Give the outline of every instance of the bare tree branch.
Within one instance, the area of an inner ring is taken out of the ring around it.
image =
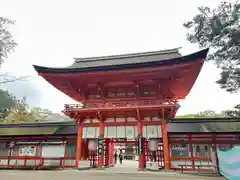
[[[24,76],[20,77],[11,79],[6,79],[8,78],[4,79],[6,80],[0,81],[0,84],[4,84],[13,82],[21,80],[25,80],[29,77],[31,76]]]
[[[17,45],[17,44],[14,40],[9,30],[8,31],[8,26],[11,25],[15,24],[15,21],[13,21],[7,18],[0,17],[0,67],[4,62],[4,61],[8,56],[8,54],[12,52]]]

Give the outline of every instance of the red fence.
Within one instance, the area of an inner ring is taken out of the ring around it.
[[[76,151],[76,138],[72,137],[66,138],[52,138],[46,139],[40,138],[31,138],[25,137],[19,138],[14,139],[4,138],[0,138],[0,167],[5,168],[30,168],[34,169],[49,168],[63,168],[76,167],[75,161]]]
[[[170,156],[171,162],[171,169],[178,170],[182,169],[192,171],[212,171],[218,167],[218,159],[216,150],[217,148],[235,146],[240,145],[240,134],[220,133],[222,134],[212,133],[190,134],[178,134],[174,133],[169,135],[169,146],[171,157]]]

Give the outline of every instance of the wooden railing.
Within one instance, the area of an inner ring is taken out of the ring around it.
[[[177,104],[177,102],[176,101],[172,101],[154,100],[144,100],[136,101],[130,100],[126,100],[124,101],[108,101],[102,102],[104,101],[94,102],[88,102],[84,104],[66,104],[65,106],[65,110],[71,109],[78,109],[101,108],[106,108],[115,107],[113,108],[120,107],[134,107],[149,106],[160,105],[164,105]]]

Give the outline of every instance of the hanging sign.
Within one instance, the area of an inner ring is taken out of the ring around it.
[[[142,136],[138,136],[137,143],[138,141],[138,154],[141,154],[143,151],[143,145],[142,140]]]
[[[157,141],[155,140],[149,140],[148,143],[148,149],[151,151],[157,151]]]
[[[103,138],[104,137],[100,136],[98,138],[98,155],[102,155],[103,153]]]
[[[94,140],[90,140],[88,144],[88,150],[92,151],[96,151],[97,149],[97,142]]]

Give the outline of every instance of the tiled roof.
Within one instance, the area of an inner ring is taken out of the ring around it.
[[[39,127],[32,128],[34,127],[28,128],[24,128],[18,127],[20,128],[0,128],[0,136],[7,136],[24,135],[50,135],[55,133],[58,129],[58,127],[43,127],[37,128]]]
[[[127,54],[108,56],[95,57],[85,58],[75,58],[75,61],[73,65],[67,68],[78,68],[103,66],[107,66],[125,64],[139,63],[146,62],[163,60],[176,58],[181,57],[181,55],[178,50],[180,49],[178,48],[174,49],[172,49],[159,51],[145,52],[139,53]]]
[[[208,49],[203,50],[186,56],[181,56],[177,49],[172,49],[174,50],[159,51],[144,53],[140,53],[124,55],[108,56],[88,58],[76,58],[74,64],[68,67],[60,68],[53,68],[34,65],[35,70],[39,73],[41,72],[54,73],[67,73],[82,72],[99,71],[110,70],[127,69],[139,67],[150,67],[157,66],[170,65],[189,62],[194,61],[201,59],[205,59],[208,52]]]
[[[240,122],[231,122],[227,123],[205,123],[201,125],[204,126],[208,131],[213,132],[240,132]]]

